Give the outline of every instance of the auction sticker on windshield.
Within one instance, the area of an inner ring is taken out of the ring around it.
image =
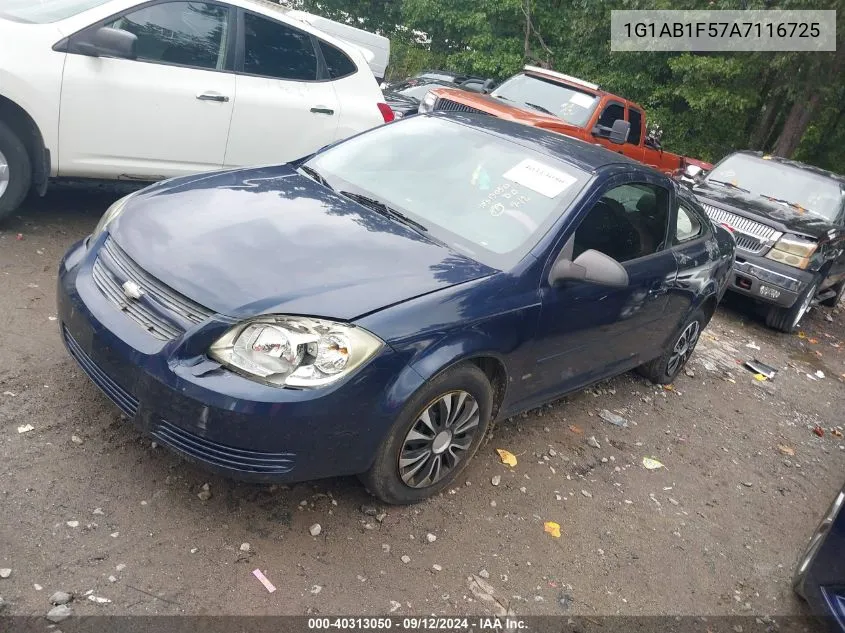
[[[531,159],[525,159],[505,173],[502,177],[517,183],[542,195],[549,198],[555,198],[578,180],[567,173]]]
[[[591,107],[595,101],[595,97],[590,95],[575,92],[569,97],[569,102],[582,107],[587,108]]]

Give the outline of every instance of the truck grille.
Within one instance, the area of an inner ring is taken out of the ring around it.
[[[482,110],[445,98],[439,98],[434,106],[434,110],[438,111],[453,112],[460,112],[478,114],[489,114]]]
[[[708,204],[702,204],[703,207],[713,222],[726,225],[733,229],[736,243],[738,248],[752,254],[760,254],[764,251],[774,242],[781,237],[782,233],[766,225]]]
[[[183,333],[189,327],[203,322],[212,316],[213,312],[171,289],[154,278],[142,269],[109,237],[103,245],[93,266],[93,278],[96,286],[108,300],[155,338],[165,341],[174,339]],[[135,282],[145,293],[140,299],[130,299],[124,294],[123,284],[128,281]]]

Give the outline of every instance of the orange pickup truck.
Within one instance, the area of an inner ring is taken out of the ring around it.
[[[658,139],[647,135],[645,110],[635,103],[600,89],[598,85],[557,72],[532,66],[525,66],[523,72],[506,80],[488,95],[446,88],[435,89],[426,94],[421,103],[419,112],[427,112],[435,110],[466,112],[486,114],[553,131],[601,145],[655,168],[671,177],[680,177],[689,164],[708,170],[712,169],[712,164],[663,151]]]

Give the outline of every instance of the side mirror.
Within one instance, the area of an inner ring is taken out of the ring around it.
[[[573,261],[566,259],[559,259],[553,266],[549,276],[549,282],[552,287],[557,286],[567,280],[574,280],[614,287],[626,287],[629,282],[627,271],[619,262],[605,254],[592,249],[584,252]]]
[[[481,92],[484,94],[491,93],[495,85],[495,81],[491,78],[487,78],[482,85]]]
[[[620,119],[614,121],[609,137],[610,142],[614,144],[623,144],[627,141],[630,131],[630,122]]]
[[[684,167],[684,176],[690,179],[696,180],[702,175],[704,170],[700,167],[696,165],[689,164]]]
[[[136,59],[137,36],[125,30],[107,27],[101,27],[92,33],[83,35],[81,39],[72,44],[69,52],[96,57],[108,57],[128,59]]]

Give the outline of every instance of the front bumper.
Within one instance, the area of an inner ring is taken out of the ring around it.
[[[230,477],[244,480],[290,482],[361,473],[368,469],[383,438],[399,414],[403,402],[389,396],[403,363],[388,345],[362,369],[337,385],[315,390],[279,388],[263,385],[230,372],[209,361],[196,341],[216,338],[233,323],[225,317],[215,316],[173,340],[163,342],[152,337],[105,298],[91,278],[97,243],[89,250],[82,241],[73,246],[61,263],[57,293],[60,331],[67,350],[88,376],[138,428],[183,456]]]
[[[730,278],[729,289],[761,301],[787,308],[791,307],[811,282],[814,276],[811,272],[788,266],[764,257],[743,254],[738,252]]]

